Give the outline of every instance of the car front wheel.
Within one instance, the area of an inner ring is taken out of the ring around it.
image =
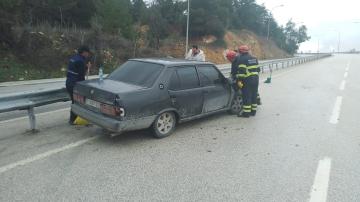
[[[234,97],[231,105],[231,109],[229,110],[231,114],[239,114],[242,110],[243,106],[243,102],[242,98],[241,93],[236,93]]]
[[[164,112],[157,117],[153,125],[154,135],[157,138],[163,138],[168,136],[174,131],[176,124],[176,118],[173,112]]]

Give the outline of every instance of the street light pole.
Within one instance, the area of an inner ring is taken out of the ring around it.
[[[186,55],[188,50],[189,34],[189,25],[190,9],[190,0],[188,0],[187,16],[187,24],[186,39],[186,44],[185,57]]]
[[[340,53],[340,43],[341,35],[339,30],[338,35],[338,53]]]
[[[317,50],[318,55],[319,54],[320,40],[318,37]]]
[[[269,17],[268,21],[267,34],[267,40],[269,40],[269,34],[270,26],[270,22],[271,18]]]
[[[269,15],[267,30],[267,40],[269,40],[270,30],[270,22],[271,18]],[[274,7],[270,10],[270,14],[272,14],[272,11],[275,9],[280,7],[284,7],[284,5],[282,4]]]

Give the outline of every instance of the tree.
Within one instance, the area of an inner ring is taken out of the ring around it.
[[[160,43],[161,39],[168,37],[172,33],[181,33],[183,26],[185,23],[185,17],[183,13],[185,6],[184,2],[173,0],[156,0],[152,2],[149,8],[147,8],[146,23],[149,27],[149,36],[150,46],[159,49],[160,47]]]
[[[225,28],[230,17],[225,13],[229,10],[219,4],[220,0],[191,0],[191,7],[190,14],[191,12],[190,25],[191,25],[190,32],[191,37],[200,37],[206,35],[214,35],[219,38],[223,37],[225,32]]]
[[[96,7],[96,12],[97,16],[96,16],[98,23],[102,25],[103,31],[113,34],[120,34],[127,38],[132,38],[132,17],[130,14],[130,10],[131,4],[130,0],[103,0],[97,2]]]
[[[304,25],[299,27],[299,29],[296,29],[296,24],[290,20],[289,20],[286,25],[284,32],[284,33],[286,37],[286,45],[285,49],[288,53],[293,54],[298,50],[299,46],[299,44],[304,42],[310,39],[311,38],[307,36],[307,29]]]
[[[146,12],[146,5],[143,0],[133,0],[132,2],[131,11],[134,22],[141,23],[145,20]]]
[[[169,26],[166,20],[162,17],[159,8],[160,7],[154,6],[150,8],[149,13],[152,13],[147,16],[149,28],[149,38],[150,46],[155,48],[158,49],[160,48],[160,40],[168,36],[169,34]]]
[[[305,25],[301,25],[303,26],[300,26],[298,30],[298,34],[297,43],[299,43],[299,44],[309,40],[310,38],[307,34],[307,27]]]

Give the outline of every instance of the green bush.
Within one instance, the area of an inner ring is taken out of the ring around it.
[[[61,69],[52,71],[48,71],[36,68],[32,66],[24,64],[13,59],[7,58],[2,58],[4,59],[0,59],[0,82],[13,81],[29,80],[42,79],[54,78],[63,77],[65,76],[65,74]]]

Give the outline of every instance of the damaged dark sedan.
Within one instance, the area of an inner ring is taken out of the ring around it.
[[[223,74],[212,63],[191,61],[175,59],[131,59],[122,65],[105,78],[103,81],[95,80],[84,81],[77,84],[74,90],[74,98],[75,102],[72,106],[73,112],[80,116],[97,125],[116,134],[128,131],[151,128],[155,137],[160,138],[166,137],[172,133],[178,123],[184,122],[216,113],[227,111],[231,111],[236,112],[241,109],[241,100],[239,95],[234,92],[229,79],[225,78]]]

